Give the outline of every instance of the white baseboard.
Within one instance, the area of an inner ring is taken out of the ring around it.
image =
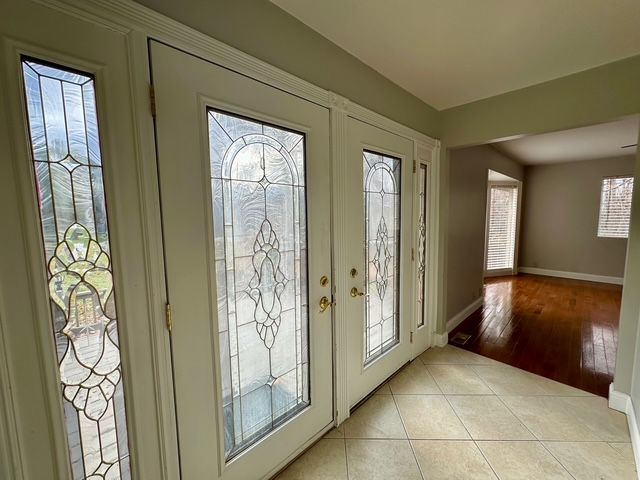
[[[614,385],[612,382],[609,387],[609,395],[608,402],[609,408],[627,414],[627,405],[630,399],[629,395],[625,394],[614,389]]]
[[[435,333],[433,335],[433,346],[439,347],[443,347],[447,345],[448,343],[448,332],[446,332],[441,334]]]
[[[610,408],[626,414],[636,466],[640,465],[640,430],[639,430],[634,407],[631,397],[627,394],[614,390],[614,386],[611,382],[609,389],[609,406]],[[638,477],[640,480],[640,468],[637,467]]]
[[[574,272],[569,272],[529,267],[519,267],[518,271],[521,273],[527,273],[531,274],[555,277],[565,278],[588,281],[602,283],[606,283],[619,285],[623,285],[623,278],[621,277],[605,276]]]
[[[471,314],[483,304],[483,297],[479,297],[470,304],[447,321],[446,328],[447,332],[451,332],[455,328]]]

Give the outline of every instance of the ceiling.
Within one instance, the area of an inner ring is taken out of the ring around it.
[[[636,154],[637,146],[625,148],[621,146],[637,144],[640,127],[640,115],[634,115],[617,121],[562,131],[522,137],[516,139],[490,144],[501,152],[525,165],[534,165],[609,158]]]
[[[628,57],[640,54],[640,0],[632,0],[326,0],[270,0],[275,4],[431,106],[441,110],[568,75]]]

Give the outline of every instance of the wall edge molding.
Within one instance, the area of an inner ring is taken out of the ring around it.
[[[609,388],[609,395],[608,404],[610,408],[625,414],[627,418],[634,458],[636,465],[640,465],[640,431],[636,417],[634,405],[630,395],[615,390],[612,382]],[[638,473],[638,477],[640,480],[640,470]]]
[[[518,272],[538,275],[572,279],[619,285],[623,285],[623,277],[619,277],[599,275],[576,272],[571,272],[546,269],[531,267],[519,267]]]
[[[446,324],[446,329],[447,333],[451,332],[454,329],[468,317],[469,315],[482,306],[483,302],[483,297],[479,297],[462,310],[448,320]]]
[[[448,343],[448,332],[443,332],[445,333],[434,333],[433,336],[432,347],[443,347],[447,345]]]

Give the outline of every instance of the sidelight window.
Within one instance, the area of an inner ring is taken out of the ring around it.
[[[73,478],[77,480],[88,478],[115,480],[130,479],[126,416],[113,281],[113,268],[107,216],[95,95],[95,81],[91,75],[31,59],[24,58],[22,65],[37,198],[40,216],[53,330],[66,426],[67,439]]]

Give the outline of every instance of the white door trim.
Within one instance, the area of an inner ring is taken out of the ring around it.
[[[433,149],[440,144],[439,140],[433,138],[313,84],[217,40],[131,0],[31,0],[102,26],[125,33],[135,30],[157,40],[280,89],[328,108],[338,99],[346,100],[344,106],[351,116],[365,122],[413,140],[418,141]]]

